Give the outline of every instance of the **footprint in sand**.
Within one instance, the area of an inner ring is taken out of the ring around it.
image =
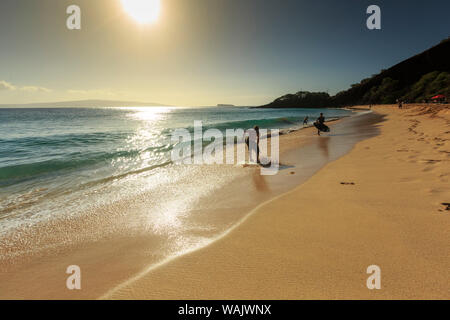
[[[353,182],[342,182],[339,184],[344,185],[355,185],[355,183]]]
[[[442,162],[442,160],[428,159],[424,159],[426,160],[422,160],[424,161],[428,164],[434,164]]]
[[[428,188],[424,190],[426,191],[426,193],[430,195],[435,195],[440,194],[444,191],[443,190],[434,188]]]
[[[442,205],[446,208],[443,209],[446,211],[450,211],[450,203],[443,203],[440,205]],[[444,210],[440,210],[438,211],[442,211]]]

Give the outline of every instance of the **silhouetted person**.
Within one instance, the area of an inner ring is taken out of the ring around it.
[[[303,125],[307,125],[309,120],[309,117],[307,116],[304,118]]]
[[[257,137],[257,162],[259,165],[260,161],[260,150],[259,146],[260,138],[260,131],[258,126],[255,126],[254,129],[256,131]]]
[[[323,126],[325,121],[325,117],[324,117],[323,113],[321,113],[319,119],[318,117],[317,121],[321,127],[322,126]],[[320,129],[318,129],[318,134],[320,137]]]
[[[259,165],[260,161],[260,150],[259,146],[260,138],[260,130],[258,126],[255,126],[254,129],[256,133],[256,144],[257,162]],[[249,152],[250,154],[251,152],[250,141],[251,135],[245,139]]]

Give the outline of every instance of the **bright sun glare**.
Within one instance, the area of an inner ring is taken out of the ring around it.
[[[161,5],[160,0],[121,0],[123,6],[125,11],[134,19],[138,22],[144,24],[149,23],[153,23],[157,21],[160,14]]]

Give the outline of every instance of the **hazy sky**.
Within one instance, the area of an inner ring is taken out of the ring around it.
[[[450,35],[450,0],[411,1],[405,0],[161,0],[162,11],[157,24],[141,25],[125,13],[119,0],[0,0],[0,103],[19,103],[87,99],[129,100],[191,106],[224,104],[257,105],[266,103],[283,94],[301,90],[337,92],[360,80],[430,47]],[[80,5],[82,12],[82,30],[70,32],[66,27],[66,8],[72,4]],[[382,12],[382,31],[371,31],[366,28],[366,8],[372,4],[380,5]]]

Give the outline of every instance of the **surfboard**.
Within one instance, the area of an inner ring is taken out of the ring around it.
[[[323,132],[330,132],[330,128],[324,124],[318,123],[320,122],[315,122],[314,125],[317,129]]]

